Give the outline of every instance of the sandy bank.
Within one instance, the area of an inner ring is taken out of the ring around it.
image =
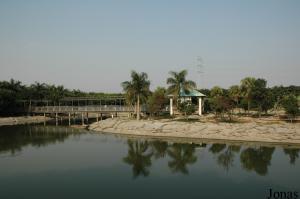
[[[182,138],[190,139],[191,138],[198,139],[221,140],[241,141],[274,143],[295,144],[300,144],[300,123],[292,124],[283,122],[273,123],[266,123],[251,121],[253,122],[241,123],[225,123],[203,122],[183,122],[167,120],[146,120],[136,121],[134,120],[108,119],[100,122],[91,124],[89,128],[90,130],[120,134],[143,136],[159,137]]]
[[[32,123],[40,123],[46,121],[44,120],[48,121],[52,119],[47,117],[46,118],[43,116],[20,116],[18,117],[0,117],[0,126],[9,125],[27,124]]]

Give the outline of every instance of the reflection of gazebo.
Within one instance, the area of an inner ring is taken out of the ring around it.
[[[180,102],[184,102],[197,103],[198,105],[198,114],[201,115],[202,115],[203,107],[203,99],[205,96],[205,95],[194,89],[193,89],[188,92],[186,92],[182,89],[181,88],[178,99]],[[174,95],[168,95],[168,96],[170,99],[170,105],[169,112],[170,110],[170,115],[172,115],[174,114],[173,107],[173,103]]]

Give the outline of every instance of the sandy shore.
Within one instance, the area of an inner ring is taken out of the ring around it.
[[[32,123],[40,123],[46,121],[44,120],[48,121],[52,119],[47,117],[46,118],[43,116],[20,116],[18,117],[0,117],[0,126],[9,125],[27,124]]]
[[[248,142],[261,142],[270,143],[293,144],[300,144],[300,124],[298,123],[293,124],[284,122],[270,122],[252,121],[244,123],[227,123],[205,122],[184,122],[168,120],[141,120],[141,121],[121,119],[109,119],[91,124],[89,128],[91,130],[110,133],[131,135],[167,138],[198,139],[220,140],[224,140]]]

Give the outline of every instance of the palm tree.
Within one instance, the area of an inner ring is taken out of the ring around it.
[[[0,112],[8,114],[14,111],[16,106],[17,106],[17,101],[23,99],[23,94],[25,94],[25,92],[22,92],[26,89],[25,88],[21,83],[20,81],[16,81],[12,79],[9,82],[5,81],[0,81]]]
[[[64,94],[68,91],[62,86],[57,86],[51,85],[53,86],[49,86],[49,94],[48,98],[55,104],[59,103],[59,100],[63,98],[66,95]]]
[[[179,72],[170,71],[169,74],[172,76],[167,79],[167,84],[169,84],[170,85],[168,89],[169,93],[171,93],[176,97],[178,97],[180,95],[180,91],[182,88],[184,92],[189,93],[190,90],[197,87],[195,82],[190,80],[186,80],[187,72],[186,70],[183,70]]]
[[[235,106],[238,107],[241,95],[240,87],[238,85],[234,85],[230,87],[228,91],[229,97],[235,102]]]
[[[248,106],[248,112],[249,114],[251,99],[252,101],[252,97],[253,87],[254,89],[256,79],[252,77],[247,77],[241,80],[241,93],[246,100],[247,100]]]
[[[140,104],[141,100],[144,101],[147,97],[149,93],[150,82],[148,79],[148,75],[145,73],[144,72],[140,73],[140,74],[135,71],[132,71],[131,74],[131,81],[126,81],[121,84],[123,88],[123,89],[126,93],[126,96],[129,96],[130,99],[135,102],[135,103],[137,110],[137,120],[141,119],[140,118]]]
[[[218,97],[223,96],[224,93],[222,88],[218,86],[214,86],[211,90],[210,92],[210,96],[213,98],[217,98]]]
[[[235,104],[238,104],[240,97],[241,92],[239,87],[238,85],[234,85],[230,87],[228,93],[229,91],[229,97],[237,103]]]
[[[30,86],[32,91],[31,96],[31,98],[39,100],[41,100],[45,99],[45,98],[47,94],[47,85],[44,83],[35,82],[35,83]]]

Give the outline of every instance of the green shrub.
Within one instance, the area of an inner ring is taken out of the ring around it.
[[[282,104],[283,108],[284,108],[286,113],[291,121],[292,122],[295,117],[299,114],[299,107],[297,99],[294,95],[291,95],[287,96],[283,99]]]
[[[191,103],[187,102],[182,102],[178,104],[178,110],[182,113],[187,117],[189,115],[193,114],[196,110],[195,105]]]

